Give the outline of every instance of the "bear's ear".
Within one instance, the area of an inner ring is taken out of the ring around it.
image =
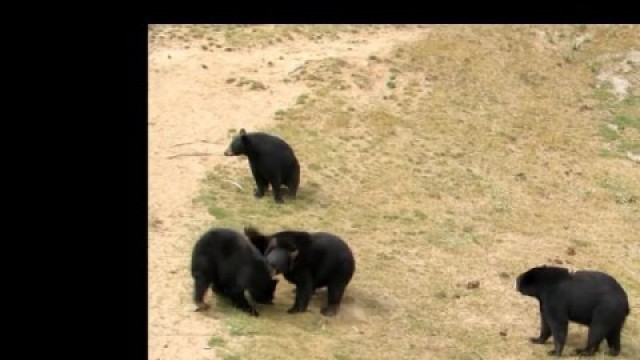
[[[245,226],[244,229],[244,234],[251,239],[251,238],[256,237],[262,236],[262,234],[255,228],[251,226]]]
[[[252,227],[244,227],[244,233],[249,240],[260,252],[260,253],[264,254],[268,245],[267,237],[262,234]]]
[[[249,139],[247,135],[247,134],[244,129],[241,129],[239,133],[240,139],[243,145],[248,146],[249,144]]]

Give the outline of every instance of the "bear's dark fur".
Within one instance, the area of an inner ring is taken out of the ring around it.
[[[267,236],[260,233],[255,228],[245,228],[245,233],[261,252],[265,255],[270,266],[296,286],[295,304],[288,310],[289,313],[306,312],[311,296],[315,290],[327,286],[328,301],[327,306],[321,309],[321,313],[326,316],[331,316],[337,314],[345,290],[355,271],[355,259],[349,246],[338,236],[325,232],[283,231]]]
[[[539,300],[541,324],[540,336],[530,339],[534,343],[542,344],[552,335],[554,340],[554,349],[548,354],[560,356],[563,350],[567,336],[568,322],[570,321],[589,326],[588,339],[584,349],[579,349],[575,352],[580,355],[592,355],[597,351],[602,340],[606,339],[609,349],[609,354],[614,356],[620,354],[620,336],[626,317],[630,312],[627,294],[618,282],[611,276],[602,272],[592,271],[578,271],[571,274],[568,269],[552,266],[541,266],[532,268],[518,276],[516,282],[516,288],[521,294],[533,297]]]
[[[246,300],[244,292],[248,290],[254,301],[264,304],[272,304],[277,281],[272,279],[272,274],[264,257],[244,235],[231,229],[214,228],[202,235],[193,248],[191,270],[194,281],[194,290],[193,299],[197,306],[197,311],[208,309],[208,305],[204,303],[204,296],[209,286],[218,295],[228,297],[234,305],[254,316],[259,316],[258,311]]]
[[[284,203],[281,193],[281,185],[286,185],[290,196],[295,199],[300,179],[300,167],[297,159],[290,145],[279,137],[260,132],[248,133],[243,129],[241,129],[238,136],[234,137],[229,146],[223,153],[227,156],[232,156],[247,155],[252,174],[256,183],[256,188],[254,191],[254,195],[259,198],[263,197],[270,184],[272,189],[274,198],[277,203]]]

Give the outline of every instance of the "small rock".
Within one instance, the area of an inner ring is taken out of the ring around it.
[[[569,247],[566,252],[568,256],[574,256],[576,253],[575,248],[573,247]]]
[[[208,69],[208,67],[204,64],[201,65],[203,69]]]
[[[227,52],[232,52],[233,50],[233,48],[230,48],[228,47],[223,50]]]
[[[640,155],[636,155],[632,153],[629,151],[627,151],[626,154],[627,157],[634,162],[640,164]]]
[[[620,131],[619,130],[618,126],[614,124],[607,124],[607,127],[612,130],[616,132]]]
[[[168,55],[168,59],[171,59],[172,58],[171,55]]]
[[[507,335],[507,330],[502,330],[499,332],[500,336],[506,337]]]
[[[166,344],[165,343],[164,348],[168,348],[168,344]]]
[[[522,172],[518,173],[514,175],[517,181],[522,181],[526,180],[526,174]]]
[[[474,289],[479,287],[480,283],[480,281],[479,280],[475,280],[467,283],[466,287],[468,288],[466,289]]]
[[[588,105],[582,105],[579,109],[580,111],[584,111],[591,110],[594,108]]]
[[[509,274],[506,272],[500,272],[499,275],[500,277],[505,279],[509,278]]]

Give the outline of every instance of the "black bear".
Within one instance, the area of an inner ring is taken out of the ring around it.
[[[280,138],[276,136],[260,132],[246,133],[245,129],[241,129],[238,136],[234,137],[229,146],[224,152],[224,156],[232,156],[247,155],[252,174],[256,183],[256,188],[253,194],[258,198],[262,198],[270,183],[276,203],[284,203],[281,193],[281,185],[286,185],[290,196],[295,198],[299,184],[300,176],[300,167],[297,159],[290,145]]]
[[[585,348],[576,350],[577,355],[592,355],[597,351],[602,340],[606,339],[609,349],[609,355],[615,356],[619,354],[621,333],[626,317],[630,311],[627,294],[618,282],[611,276],[602,272],[594,271],[578,271],[571,274],[568,269],[552,266],[541,266],[532,268],[518,276],[516,282],[517,291],[524,295],[533,297],[539,300],[541,324],[540,335],[536,338],[530,338],[533,343],[541,344],[553,335],[554,349],[548,354],[557,356],[561,356],[566,340],[569,321],[589,326],[588,337]]]
[[[245,234],[265,256],[269,265],[278,273],[282,273],[285,278],[296,286],[295,304],[287,311],[292,314],[306,311],[312,295],[315,290],[326,286],[328,297],[327,306],[321,309],[321,313],[326,316],[333,316],[338,312],[344,292],[355,271],[355,262],[353,254],[349,247],[340,237],[326,232],[282,231],[268,236],[260,233],[254,228],[246,227]]]
[[[210,306],[204,303],[204,297],[209,285],[215,294],[230,298],[234,305],[254,316],[259,315],[256,309],[249,303],[244,294],[247,289],[254,301],[263,304],[272,304],[273,298],[278,280],[271,279],[275,273],[270,270],[265,258],[243,234],[230,229],[214,228],[203,234],[193,247],[191,269],[194,282],[194,290],[193,299],[197,307],[196,311],[205,310]]]

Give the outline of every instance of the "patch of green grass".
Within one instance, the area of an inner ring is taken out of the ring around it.
[[[214,205],[209,205],[208,208],[208,212],[213,216],[219,219],[223,219],[229,216],[230,214],[227,210],[217,207]]]
[[[626,178],[618,177],[614,178],[610,177],[603,177],[598,180],[598,184],[604,189],[608,190],[611,197],[616,203],[621,204],[635,203],[639,200],[639,196],[635,193],[631,184],[631,180]]]
[[[296,100],[296,104],[301,105],[305,104],[308,100],[309,99],[309,95],[307,94],[300,94]]]
[[[598,74],[602,68],[603,65],[602,62],[596,61],[589,63],[589,68],[593,74]]]
[[[635,154],[639,154],[640,152],[640,140],[623,140],[618,144],[617,149],[619,152],[625,153],[628,151],[630,151]]]
[[[243,77],[239,77],[241,78],[237,79],[236,86],[241,87],[248,85],[249,89],[252,90],[266,90],[267,87],[261,82]]]
[[[240,356],[235,354],[224,354],[222,357],[223,360],[242,360],[244,359]]]
[[[208,345],[211,347],[221,347],[225,345],[225,341],[222,337],[214,336],[208,341]]]
[[[348,355],[343,353],[334,353],[333,356],[334,359],[337,360],[348,360],[352,358]]]
[[[232,307],[233,311],[229,317],[224,320],[227,325],[229,330],[229,334],[233,336],[246,336],[264,335],[269,334],[263,322],[256,322],[254,317],[249,316],[244,312],[233,307]]]
[[[621,115],[617,115],[614,119],[613,122],[622,132],[626,127],[631,127],[636,129],[640,131],[640,116]]]
[[[600,136],[604,138],[605,140],[612,141],[616,140],[620,138],[620,134],[615,130],[608,126],[608,124],[601,124],[599,131]]]
[[[547,77],[539,73],[531,71],[527,71],[520,74],[520,79],[526,84],[532,86],[539,86],[543,84]]]
[[[602,102],[609,102],[615,100],[615,95],[610,91],[611,87],[602,86],[600,87],[595,89],[593,93],[593,98]]]
[[[609,100],[601,99],[600,106],[610,112],[615,114],[609,121],[601,124],[599,130],[600,136],[607,141],[614,142],[614,148],[609,147],[599,150],[599,155],[605,157],[622,157],[628,151],[635,153],[640,152],[640,140],[638,140],[640,133],[640,97],[631,95],[619,102]],[[618,153],[616,154],[613,149]]]
[[[274,114],[275,117],[279,119],[281,119],[288,113],[285,110],[279,109]]]
[[[606,148],[603,147],[598,150],[598,156],[604,157],[607,158],[619,158],[620,156],[620,154],[610,149]]]

